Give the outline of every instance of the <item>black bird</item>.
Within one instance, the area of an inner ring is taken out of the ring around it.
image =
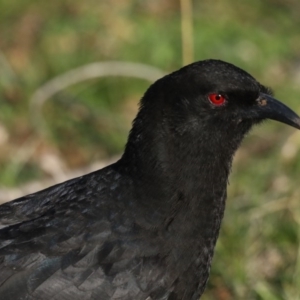
[[[246,72],[228,63],[216,60],[205,60],[187,66],[155,82],[147,91],[141,101],[139,112],[133,124],[123,156],[119,161],[103,169],[15,200],[0,206],[0,300],[78,300],[86,299],[105,300],[109,299],[128,300],[196,300],[203,293],[208,277],[213,253],[225,207],[226,188],[233,156],[245,135],[253,125],[267,118],[276,120],[300,129],[300,118],[286,106],[272,97],[270,90],[262,85]]]

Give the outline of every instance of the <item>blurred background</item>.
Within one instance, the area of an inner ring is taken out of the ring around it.
[[[116,159],[123,149],[131,123],[137,111],[139,99],[152,81],[192,61],[213,58],[221,59],[233,63],[246,70],[264,84],[273,88],[276,96],[300,114],[300,2],[296,0],[247,0],[243,1],[225,0],[210,1],[170,0],[116,0],[104,1],[84,0],[23,1],[0,0],[0,202],[4,202],[61,181],[99,168]],[[207,289],[202,299],[206,300],[253,299],[300,299],[300,132],[276,122],[266,122],[247,137],[236,156],[230,181],[226,213],[218,242]]]

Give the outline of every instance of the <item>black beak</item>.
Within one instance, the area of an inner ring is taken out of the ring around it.
[[[266,118],[275,120],[289,125],[298,129],[300,129],[300,119],[298,115],[288,107],[279,101],[270,96],[266,94],[261,93],[258,99],[257,98],[257,103],[258,107],[256,106],[255,110],[259,119],[264,119]]]

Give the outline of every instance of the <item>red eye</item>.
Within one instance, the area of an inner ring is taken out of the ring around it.
[[[217,106],[220,106],[224,104],[226,100],[224,96],[220,94],[214,93],[211,94],[210,93],[208,97],[211,102],[212,103]]]

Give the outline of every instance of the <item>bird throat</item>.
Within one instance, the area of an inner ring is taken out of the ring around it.
[[[147,130],[146,126],[139,127],[140,123],[136,123],[132,131],[122,159],[127,168],[127,172],[139,183],[140,190],[138,199],[142,202],[147,200],[147,207],[152,205],[156,212],[161,210],[161,214],[169,215],[172,211],[184,208],[186,217],[200,218],[210,223],[210,212],[217,212],[223,216],[225,194],[233,156],[244,135],[237,135],[226,128],[220,131],[211,126],[204,126],[191,131],[178,130],[162,125],[155,130]],[[219,204],[222,209],[217,209]]]

